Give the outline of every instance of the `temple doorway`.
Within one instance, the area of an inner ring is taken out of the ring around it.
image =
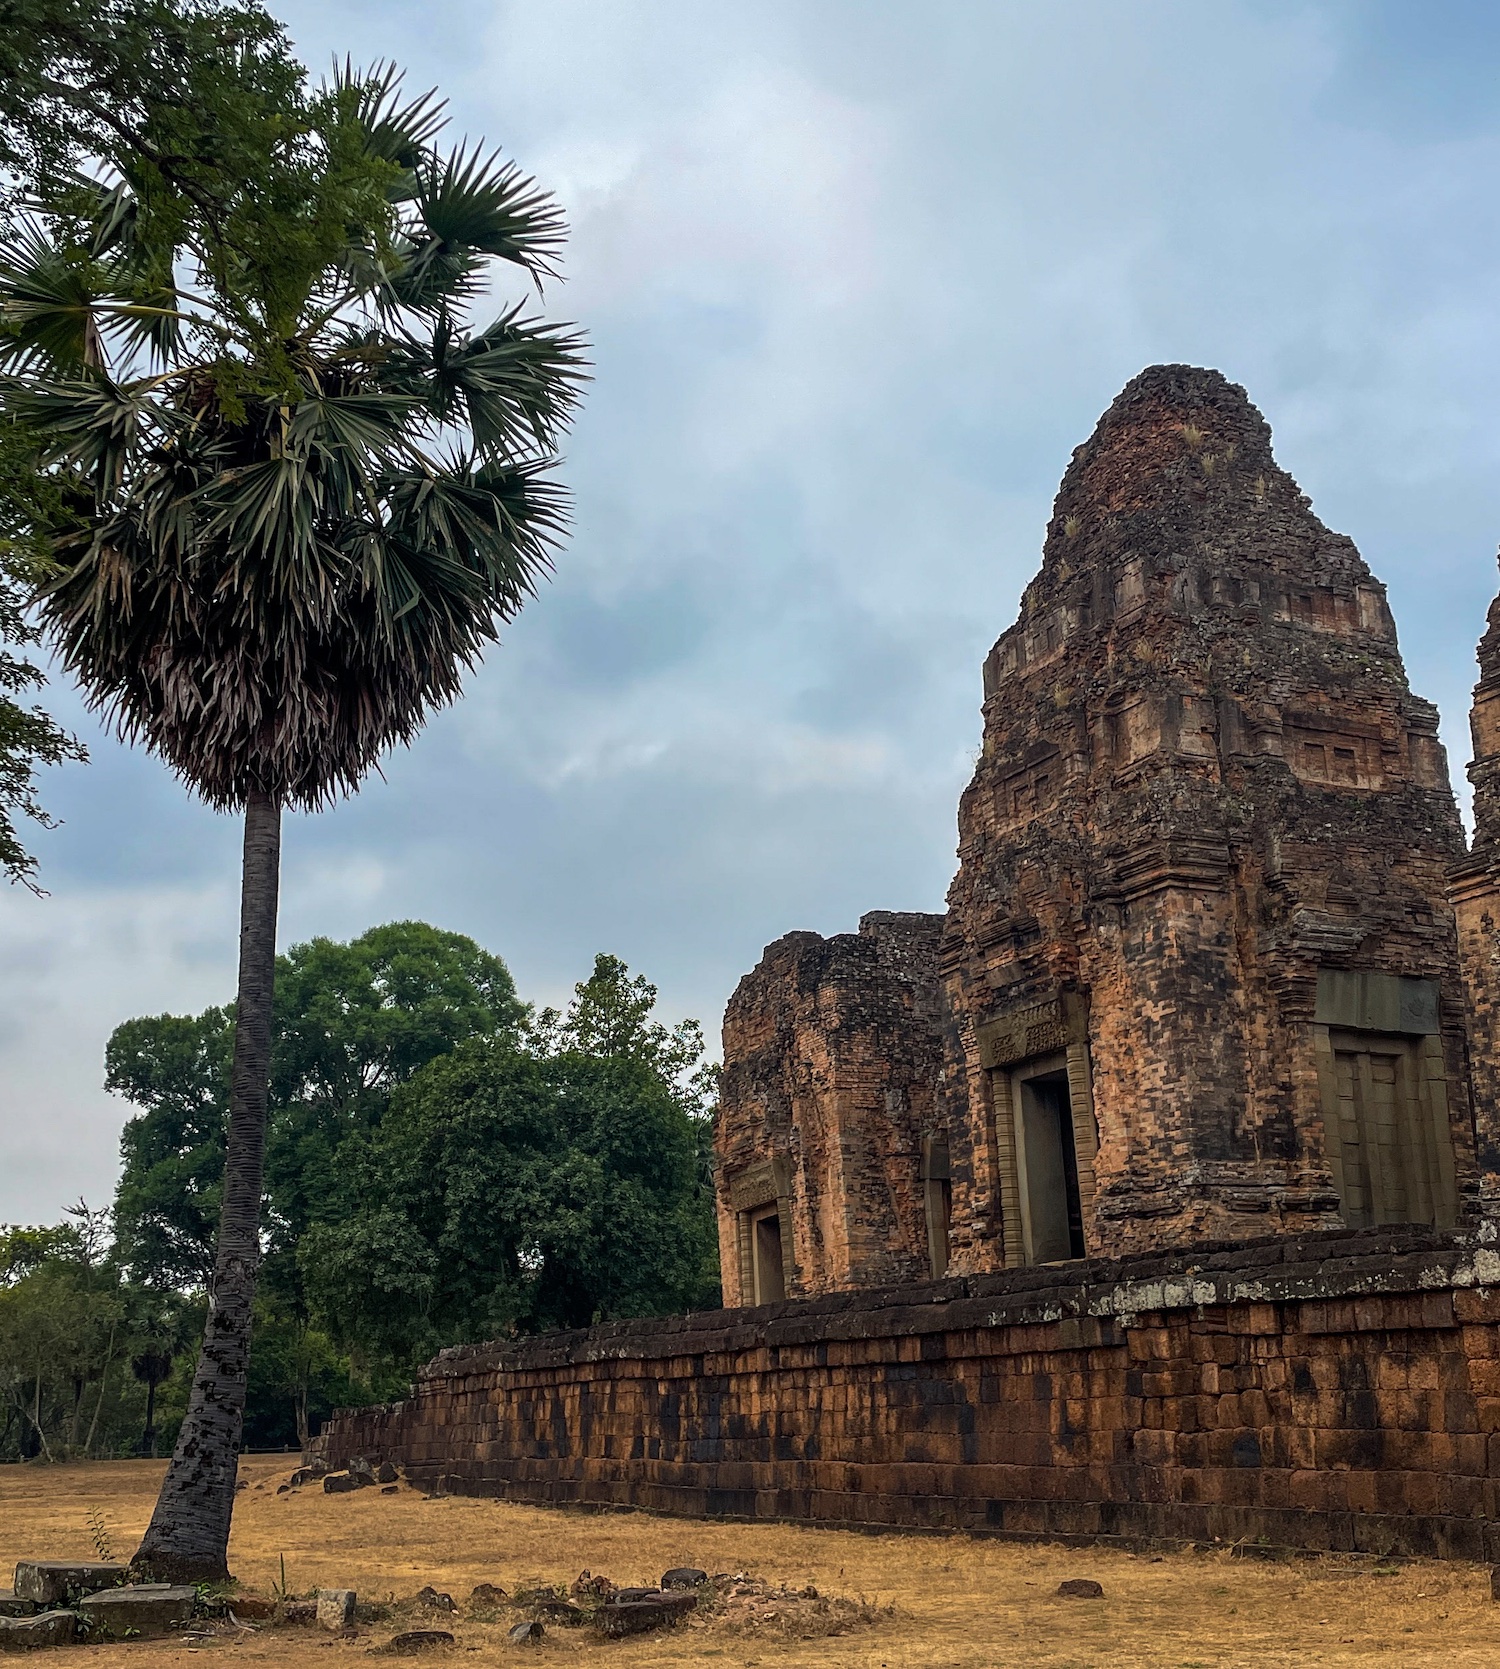
[[[1084,1257],[1085,1247],[1076,1144],[1066,1060],[1061,1056],[1030,1063],[1015,1071],[1012,1101],[1015,1115],[1016,1164],[1022,1233],[1026,1263],[1038,1264]]]

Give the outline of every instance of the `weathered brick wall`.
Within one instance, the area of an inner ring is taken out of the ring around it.
[[[1500,600],[1498,596],[1490,607],[1486,631],[1478,647],[1480,678],[1474,690],[1471,718],[1473,757],[1468,773],[1473,784],[1475,831],[1471,850],[1450,872],[1449,896],[1454,906],[1465,992],[1474,1113],[1481,1180],[1481,1212],[1491,1220],[1500,1218]]]
[[[973,1276],[921,1287],[847,1293],[746,1311],[705,1313],[444,1352],[426,1368],[407,1402],[336,1414],[322,1438],[328,1459],[394,1459],[427,1489],[569,1505],[629,1505],[665,1512],[1086,1539],[1215,1541],[1500,1560],[1500,1258],[1491,1242],[1419,1230],[1376,1230]]]
[[[858,934],[791,933],[773,944],[731,997],[724,1020],[725,1060],[716,1130],[721,1266],[726,1304],[752,1304],[741,1237],[745,1207],[781,1197],[788,1295],[926,1279],[930,1273],[920,1173],[922,1138],[937,1125],[934,1110],[943,1052],[938,1032],[936,955],[941,916],[875,911],[862,919]],[[756,1183],[774,1161],[774,1177]]]
[[[725,1014],[719,1205],[728,1296],[742,1299],[746,1201],[774,1168],[796,1252],[787,1290],[803,1293],[919,1277],[916,1147],[925,1131],[946,1141],[951,1271],[978,1274],[1079,1250],[1105,1255],[1405,1218],[1449,1228],[1473,1213],[1486,1166],[1500,1213],[1500,846],[1448,882],[1465,846],[1433,706],[1410,691],[1384,589],[1348,538],[1326,528],[1272,452],[1270,428],[1242,390],[1215,372],[1173,364],[1149,368],[1123,389],[1064,473],[1037,573],[984,666],[983,748],[960,804],[957,876],[940,934],[906,983],[877,974],[874,945],[796,933],[770,947]],[[1025,1157],[1029,1076],[1067,1078],[1066,1228],[1028,1226],[1059,1189]],[[1476,803],[1500,802],[1500,646],[1476,704]],[[1396,1024],[1398,989],[1421,986],[1422,1022]],[[1373,1050],[1394,1079],[1393,1114],[1369,1078]],[[1460,967],[1455,907],[1465,915],[1468,1000]],[[1474,1107],[1490,1145],[1483,1167],[1476,1153]],[[1379,982],[1388,1002],[1353,1000]]]

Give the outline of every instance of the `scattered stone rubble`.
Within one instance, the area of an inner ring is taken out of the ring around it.
[[[16,1565],[12,1590],[0,1592],[0,1652],[17,1652],[70,1644],[76,1640],[149,1639],[179,1633],[191,1624],[198,1596],[194,1587],[154,1583],[129,1584],[127,1566],[112,1561],[28,1561]]]
[[[812,1587],[779,1586],[745,1572],[710,1575],[701,1567],[680,1566],[667,1570],[654,1587],[619,1586],[606,1575],[584,1571],[568,1586],[531,1585],[512,1592],[493,1582],[476,1583],[461,1611],[453,1596],[428,1584],[404,1601],[361,1602],[352,1588],[321,1588],[310,1594],[266,1596],[247,1590],[215,1603],[190,1586],[128,1582],[128,1567],[119,1564],[27,1561],[17,1566],[13,1591],[0,1592],[0,1653],[98,1640],[149,1639],[179,1635],[196,1642],[229,1632],[242,1637],[259,1626],[303,1626],[348,1638],[371,1623],[439,1617],[504,1624],[511,1644],[538,1644],[552,1628],[590,1629],[607,1639],[625,1638],[681,1624],[724,1627],[731,1632],[794,1639],[840,1634],[885,1615],[867,1602],[824,1596]],[[408,1655],[453,1645],[453,1631],[422,1622],[371,1648],[381,1654]],[[324,1472],[303,1481],[323,1481]]]

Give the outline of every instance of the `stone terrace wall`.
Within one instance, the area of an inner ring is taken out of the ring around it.
[[[636,1507],[690,1515],[791,1519],[858,1527],[916,1527],[1078,1540],[1233,1542],[1500,1561],[1500,1251],[1473,1236],[1387,1229],[1271,1240],[1173,1255],[1078,1263],[642,1322],[444,1352],[426,1367],[407,1402],[335,1414],[322,1441],[329,1462],[394,1459],[427,1489],[553,1504]]]

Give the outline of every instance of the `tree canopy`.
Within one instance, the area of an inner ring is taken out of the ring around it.
[[[276,225],[244,188],[279,142],[308,125],[301,115],[303,74],[279,25],[261,7],[183,0],[0,0],[0,216],[7,245],[23,234],[27,216],[79,202],[80,166],[112,168],[129,190],[116,204],[156,250],[168,248],[194,224],[205,248],[211,235],[226,252],[250,253]],[[49,537],[66,515],[58,484],[37,475],[33,445],[11,423],[0,423],[0,874],[35,888],[36,864],[17,819],[52,826],[38,794],[38,769],[87,756],[81,745],[30,699],[44,681],[39,665],[26,651],[39,640],[28,606],[52,572]],[[0,338],[16,342],[24,321],[0,319]]]
[[[278,958],[266,1175],[265,1268],[256,1314],[247,1430],[261,1443],[299,1437],[334,1401],[400,1389],[417,1363],[450,1342],[718,1303],[710,1153],[715,1080],[696,1021],[668,1027],[656,1018],[657,991],[616,957],[601,955],[564,1010],[533,1011],[519,999],[505,963],[467,937],[415,922],[392,922],[344,943],[317,938]],[[118,1259],[133,1281],[154,1292],[201,1289],[211,1268],[224,1161],[233,1025],[231,1008],[211,1008],[196,1016],[155,1016],[122,1023],[107,1047],[107,1086],[142,1110],[126,1123],[114,1217]]]
[[[378,1124],[393,1087],[467,1037],[514,1031],[526,1015],[504,963],[466,937],[415,921],[379,926],[346,943],[314,938],[278,958],[272,1043],[271,1098],[266,1169],[268,1246],[273,1256],[287,1249],[333,1198],[335,1156],[346,1135]],[[122,1256],[145,1283],[162,1288],[202,1285],[212,1267],[225,1156],[234,1024],[233,1007],[214,1007],[194,1017],[165,1015],[127,1020],[110,1037],[106,1052],[106,1087],[143,1110],[125,1124],[114,1219]]]

